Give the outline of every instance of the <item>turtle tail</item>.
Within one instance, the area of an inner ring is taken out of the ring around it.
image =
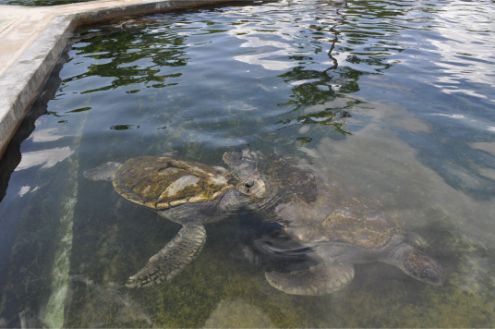
[[[121,165],[121,163],[115,162],[107,162],[95,168],[89,169],[83,172],[83,176],[88,179],[90,180],[97,181],[112,181],[114,175],[117,170]]]
[[[197,256],[201,250],[206,240],[206,232],[203,225],[194,225],[188,224],[183,226],[176,236],[157,253],[151,257],[145,267],[129,278],[126,284],[127,288],[137,288],[150,286],[161,282],[170,280],[176,276],[179,272]]]

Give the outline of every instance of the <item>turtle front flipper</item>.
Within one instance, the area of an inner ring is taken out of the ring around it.
[[[277,272],[269,272],[265,273],[265,278],[271,286],[288,294],[295,295],[317,296],[321,295],[330,294],[344,288],[347,284],[351,282],[354,276],[354,269],[352,264],[329,264],[321,263],[317,265],[305,270],[291,272],[287,273]]]
[[[170,280],[174,277],[199,254],[206,240],[206,232],[203,225],[194,225],[188,224],[183,226],[176,236],[157,253],[151,257],[145,267],[129,278],[126,284],[128,288],[144,287],[153,285],[161,282]]]

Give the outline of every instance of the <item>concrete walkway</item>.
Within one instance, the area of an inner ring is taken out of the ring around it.
[[[43,86],[56,64],[75,28],[81,25],[102,22],[120,17],[178,10],[203,6],[232,2],[232,0],[102,0],[82,3],[45,7],[27,7],[0,5],[0,158],[21,123],[30,107],[41,91]]]

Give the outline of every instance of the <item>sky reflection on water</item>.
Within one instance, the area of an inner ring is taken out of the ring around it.
[[[489,1],[466,2],[412,1],[349,1],[341,3],[320,0],[271,2],[258,6],[236,6],[150,16],[79,30],[64,60],[65,64],[56,72],[0,164],[0,326],[131,327],[196,327],[240,324],[246,313],[259,326],[297,327],[490,327],[495,321],[493,310],[495,306],[495,223],[495,107],[493,103],[495,51],[495,5]],[[258,258],[251,242],[272,229],[255,214],[244,214],[207,227],[208,239],[202,254],[175,279],[152,289],[128,290],[122,287],[124,280],[177,233],[178,225],[158,218],[155,213],[124,201],[109,185],[84,180],[81,173],[106,161],[124,161],[132,156],[169,154],[218,166],[225,150],[248,146],[266,153],[275,152],[305,161],[328,188],[328,207],[337,209],[356,199],[372,213],[379,213],[426,240],[426,251],[443,265],[447,279],[441,287],[426,286],[383,264],[358,264],[354,281],[344,290],[324,297],[293,297],[273,289],[265,280],[263,272],[278,260]]]

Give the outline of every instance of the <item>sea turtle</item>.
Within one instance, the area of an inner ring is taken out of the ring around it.
[[[292,271],[266,271],[265,276],[270,285],[288,294],[301,295],[320,295],[329,294],[344,288],[354,277],[354,264],[374,262],[380,262],[395,266],[413,278],[429,284],[438,285],[442,283],[442,270],[440,264],[420,250],[425,242],[413,232],[406,232],[393,222],[381,215],[370,212],[367,206],[358,200],[349,200],[338,196],[341,187],[331,184],[323,184],[327,177],[319,177],[308,164],[293,158],[275,155],[262,155],[263,159],[250,159],[259,163],[257,175],[266,185],[265,197],[255,206],[265,217],[279,224],[283,233],[258,239],[255,243],[256,248],[265,254],[278,255],[285,258],[307,256],[313,260],[314,265]],[[238,159],[243,159],[243,155],[237,155]],[[256,157],[261,155],[253,153]]]
[[[265,190],[263,182],[254,175],[257,164],[249,159],[242,159],[231,166],[230,171],[222,167],[212,167],[198,163],[179,160],[165,156],[140,156],[129,159],[123,163],[109,162],[84,172],[84,176],[89,179],[111,181],[116,192],[131,202],[156,210],[160,216],[182,225],[179,233],[157,253],[151,257],[145,267],[129,278],[125,286],[130,288],[147,286],[171,279],[198,255],[206,241],[206,233],[203,224],[219,221],[238,208],[263,197]]]

